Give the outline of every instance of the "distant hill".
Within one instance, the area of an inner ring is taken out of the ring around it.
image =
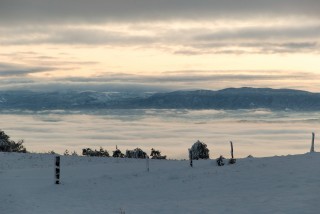
[[[229,88],[217,91],[205,90],[183,91],[177,91],[165,93],[114,93],[87,91],[85,92],[69,91],[61,92],[42,92],[20,91],[8,91],[0,92],[0,109],[26,109],[30,110],[53,109],[146,109],[150,108],[157,109],[223,109],[228,110],[264,108],[274,110],[320,111],[320,94],[297,90],[287,89],[255,88],[246,88]]]
[[[304,91],[285,89],[255,88],[228,88],[217,91],[202,90],[190,91],[181,91],[166,93],[156,94],[148,98],[141,100],[138,107],[153,108],[176,108],[199,109],[228,109],[232,110],[239,109],[246,109],[265,108],[275,110],[284,110],[288,109],[297,110],[320,110],[320,93],[312,93]]]

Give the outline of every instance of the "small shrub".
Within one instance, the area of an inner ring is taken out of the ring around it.
[[[151,154],[149,155],[153,158],[151,159],[166,159],[166,156],[161,156],[161,152],[158,150],[156,150],[152,148],[151,150]]]
[[[138,158],[145,159],[147,156],[147,154],[139,148],[137,148],[133,150],[126,150],[126,154],[125,157],[128,158]]]
[[[121,149],[120,151],[116,145],[116,149],[117,150],[113,151],[113,153],[112,157],[119,158],[124,158],[125,155],[121,152]]]
[[[199,141],[199,140],[195,143],[194,143],[190,150],[191,152],[192,158],[193,160],[204,159],[209,159],[209,149],[208,149],[206,144],[202,142]]]
[[[100,146],[100,150],[93,150],[89,148],[81,150],[83,151],[82,154],[82,155],[87,156],[105,157],[109,157],[110,156],[107,150],[105,150],[101,147]]]
[[[225,159],[221,154],[220,157],[216,159],[218,167],[219,166],[223,166],[224,164],[224,159]]]
[[[229,160],[229,164],[235,164],[236,163],[236,159],[232,158]]]
[[[60,155],[53,150],[50,151],[48,151],[47,154],[56,155]]]
[[[70,155],[68,150],[66,149],[63,155],[65,156],[69,156]]]
[[[71,155],[74,156],[78,156],[77,152],[75,151],[73,151]]]

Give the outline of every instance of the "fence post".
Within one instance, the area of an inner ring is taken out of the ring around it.
[[[229,164],[235,164],[236,163],[236,159],[234,159],[233,148],[233,143],[234,142],[230,141],[231,151],[231,159],[229,160]]]
[[[55,159],[55,184],[60,184],[60,156],[56,156]]]
[[[189,150],[189,156],[190,162],[190,166],[193,167],[193,161],[192,152],[190,148]]]
[[[233,145],[232,141],[230,141],[231,149],[231,155],[232,159],[234,159],[233,150]]]
[[[315,134],[313,131],[312,136],[312,142],[311,146],[310,153],[314,152],[314,142],[315,138]]]
[[[147,154],[146,159],[146,164],[147,172],[149,172],[149,156]]]

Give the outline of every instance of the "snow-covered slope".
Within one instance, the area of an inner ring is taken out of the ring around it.
[[[0,153],[0,214],[8,214],[65,213],[69,214],[96,213],[120,213],[121,208],[126,214],[137,213],[227,213],[298,213],[320,213],[319,193],[320,183],[320,153],[264,158],[251,158],[239,159],[235,165],[216,166],[215,161],[211,160],[194,161],[194,168],[189,167],[188,161],[164,160],[150,160],[150,172],[146,171],[146,160],[62,156],[61,161],[61,185],[54,185],[54,155]]]

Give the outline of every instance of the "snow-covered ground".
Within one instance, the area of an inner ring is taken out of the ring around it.
[[[194,168],[189,167],[188,161],[170,160],[150,160],[150,171],[146,172],[146,160],[61,156],[61,185],[54,185],[54,155],[0,153],[0,214],[38,214],[57,213],[75,214],[90,213],[121,213],[120,209],[127,214],[136,213],[197,213],[201,214],[208,213],[235,213],[239,214],[244,213],[295,213],[299,214],[320,213],[320,153],[262,158],[250,158],[238,159],[235,165],[216,166],[215,160],[208,160],[194,161]]]

